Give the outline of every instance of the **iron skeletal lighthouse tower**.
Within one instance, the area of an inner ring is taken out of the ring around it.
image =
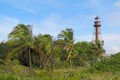
[[[95,41],[93,42],[99,46],[99,48],[103,48],[104,42],[101,37],[101,30],[100,32],[101,23],[100,18],[97,16],[96,15],[94,23],[95,33],[94,32],[95,37],[93,41]]]
[[[101,23],[100,19],[97,15],[95,18],[94,25],[95,31],[94,36],[95,34],[94,42],[95,46],[96,44],[98,49],[98,54],[105,54],[105,49],[103,49],[104,42],[101,37],[101,30],[100,32]]]
[[[100,41],[100,37],[101,31],[100,33],[101,21],[99,19],[98,15],[96,18],[95,16],[94,28],[95,26],[95,41]]]

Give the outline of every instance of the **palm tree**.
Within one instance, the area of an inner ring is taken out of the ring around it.
[[[69,51],[67,56],[66,60],[69,60],[71,57],[72,52],[74,43],[73,34],[73,30],[70,28],[65,29],[67,30],[62,30],[60,34],[59,33],[58,38],[63,38],[66,42],[66,47],[65,45],[64,50],[68,50]]]
[[[64,49],[63,51],[65,44],[66,46],[66,41],[62,39],[57,39],[59,40],[54,41],[54,47],[55,53],[54,51],[55,55],[53,55],[60,59],[65,60],[66,58],[65,59],[66,55],[64,55],[65,51],[64,53]],[[61,55],[61,53],[62,53],[62,54]]]
[[[41,34],[37,36],[36,35],[34,39],[35,39],[34,45],[35,44],[38,48],[39,46],[40,51],[39,54],[40,62],[40,66],[43,68],[47,66],[45,65],[47,65],[49,61],[52,56],[52,42],[53,44],[52,40],[52,36],[48,34],[41,35]]]
[[[13,47],[14,48],[10,51],[9,52],[6,58],[6,61],[10,59],[14,56],[22,53],[26,51],[28,52],[29,62],[29,68],[31,69],[32,68],[31,55],[31,49],[35,50],[34,49],[36,48],[33,43],[32,28],[33,27],[29,25],[19,24],[18,24],[9,35],[8,38],[9,39],[7,43],[7,44],[9,47]]]

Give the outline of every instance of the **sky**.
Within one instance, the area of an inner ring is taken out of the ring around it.
[[[76,42],[79,41],[87,41],[92,42],[90,41],[94,40],[94,26],[93,28],[94,22],[94,18],[97,16],[99,16],[101,21],[102,26],[101,27],[101,40],[104,40],[104,47],[106,51],[106,53],[110,54],[114,54],[115,53],[120,52],[120,27],[120,0],[0,0],[0,41],[6,41],[9,33],[10,33],[17,24],[22,23],[26,25],[29,24],[33,26],[33,33],[34,35],[43,34],[51,34],[55,39],[59,33],[67,28],[72,28],[74,32],[74,38]]]

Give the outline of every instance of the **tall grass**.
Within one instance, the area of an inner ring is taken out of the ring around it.
[[[116,72],[108,71],[92,71],[92,69],[84,68],[82,67],[70,68],[54,69],[53,71],[37,69],[33,68],[32,70],[29,70],[29,68],[18,64],[14,64],[8,63],[10,64],[1,64],[0,67],[0,80],[120,80],[120,75],[119,77],[120,71],[114,71]],[[94,67],[93,70],[95,70]]]

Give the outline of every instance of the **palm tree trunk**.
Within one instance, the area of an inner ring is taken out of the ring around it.
[[[70,49],[69,53],[66,60],[69,60],[70,66],[70,68],[72,68],[72,64],[71,57],[73,46],[73,44]]]
[[[71,56],[73,47],[72,45],[71,47],[66,60],[69,60]]]
[[[31,62],[31,58],[30,47],[29,49],[29,68],[32,69]]]

